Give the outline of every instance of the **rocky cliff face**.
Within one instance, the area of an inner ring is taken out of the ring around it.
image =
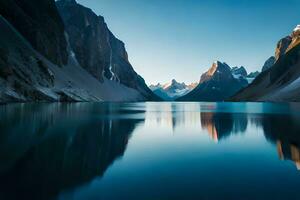
[[[242,76],[246,77],[248,74],[246,69],[242,66],[240,67],[233,67],[231,70],[231,71],[233,74]]]
[[[289,44],[283,45],[286,47],[280,51],[278,47],[276,50],[276,58],[278,59],[272,67],[268,70],[262,73],[255,79],[253,83],[233,97],[231,100],[236,101],[299,101],[300,99],[299,88],[300,90],[300,53],[299,34],[300,36],[299,25],[292,33],[291,36],[285,37],[289,39]],[[283,40],[280,40],[279,44],[281,44]],[[277,52],[281,52],[280,54]]]
[[[186,95],[177,99],[179,101],[223,101],[233,95],[238,91],[244,87],[248,86],[248,81],[242,76],[235,77],[232,73],[232,69],[225,63],[224,63],[218,61],[213,63],[213,64],[209,70],[201,76],[200,83],[196,88]]]
[[[284,55],[290,50],[296,46],[300,43],[300,25],[297,25],[297,26],[290,35],[283,38],[278,42],[275,52],[275,57],[277,61],[282,55]]]
[[[291,44],[292,38],[291,36],[286,36],[288,37],[283,38],[278,42],[275,52],[275,57],[277,61],[281,56],[285,54],[290,44]]]
[[[0,1],[0,86],[0,102],[57,101],[137,101],[152,100],[157,98],[145,84],[143,79],[135,73],[127,58],[127,54],[124,47],[124,44],[115,38],[105,25],[103,18],[97,17],[102,20],[103,27],[100,27],[101,22],[94,22],[100,26],[86,28],[86,32],[79,33],[86,38],[81,41],[80,38],[72,37],[68,35],[63,22],[59,14],[56,6],[54,0],[34,0],[30,1],[12,0]],[[85,17],[77,19],[89,23],[93,21],[86,21]],[[96,33],[102,37],[106,40],[92,36]],[[65,1],[71,4],[77,5],[75,1]],[[73,32],[69,30],[72,34],[77,35],[76,29],[73,34]],[[73,23],[78,23],[75,19]],[[77,53],[73,50],[73,46]]]
[[[275,63],[276,62],[276,58],[273,56],[272,56],[268,59],[267,60],[264,64],[262,68],[262,72],[266,71],[267,70],[272,67]]]
[[[1,15],[0,18],[0,28],[1,26],[0,36],[0,101],[11,101],[24,100],[27,98],[33,98],[40,99],[43,95],[36,90],[33,89],[32,86],[53,87],[54,83],[54,78],[52,73],[41,59],[35,54],[33,49],[29,47],[23,39],[10,25]]]
[[[75,0],[60,0],[56,2],[60,14],[64,22],[72,50],[74,51],[74,55],[81,66],[84,68],[97,79],[102,82],[105,78],[122,84],[130,88],[135,89],[148,99],[155,99],[157,98],[147,86],[142,78],[134,70],[128,60],[128,58],[124,43],[115,37],[108,28],[102,16],[97,16],[92,10],[78,4],[77,4]]]
[[[57,13],[54,1],[48,0],[32,0],[28,1],[18,0],[2,0],[0,3],[0,14],[13,25],[15,29],[23,35],[30,43],[34,48],[53,63],[61,66],[67,64],[68,58],[67,49],[67,45],[64,34],[64,26],[62,21],[58,13]]]

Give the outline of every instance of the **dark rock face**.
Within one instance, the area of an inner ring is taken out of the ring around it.
[[[234,67],[231,69],[232,73],[236,75],[240,75],[246,77],[248,74],[246,69],[242,66],[240,67]]]
[[[254,71],[256,72],[252,72],[247,75],[247,78],[255,78],[261,73],[258,71]]]
[[[74,0],[70,1],[66,0],[61,0],[56,2],[57,7],[64,22],[69,38],[70,45],[79,64],[100,81],[102,82],[105,78],[123,84],[128,87],[135,89],[141,93],[146,99],[153,100],[158,100],[157,96],[147,87],[143,78],[136,73],[130,63],[129,64],[127,53],[123,42],[117,39],[109,30],[102,16],[97,16],[93,11],[78,4]]]
[[[278,42],[275,52],[275,57],[277,61],[281,56],[285,54],[288,48],[292,41],[292,37],[290,36],[286,36],[288,37],[283,38]]]
[[[272,67],[275,63],[276,62],[276,58],[273,56],[271,56],[264,64],[262,68],[262,72],[266,71],[267,70]]]
[[[57,11],[54,1],[44,0],[32,0],[28,1],[20,0],[0,0],[0,14],[12,24],[31,44],[35,49],[47,58],[54,63],[58,65],[63,65],[67,63],[68,56],[67,51],[67,45],[64,34],[64,26],[62,21]]]
[[[244,87],[246,87],[248,84],[247,80],[242,77],[240,78],[235,78],[232,74],[231,69],[226,63],[222,63],[218,61],[219,62],[215,62],[209,70],[201,76],[200,82],[198,86],[192,91],[186,95],[176,100],[181,101],[223,101],[230,97]]]
[[[300,96],[298,91],[300,88],[300,84],[293,81],[297,80],[300,76],[300,57],[299,30],[295,29],[293,33],[289,36],[284,39],[280,40],[277,46],[283,47],[276,49],[276,58],[278,59],[275,63],[269,70],[265,71],[258,76],[254,81],[254,82],[234,96],[231,100],[236,101],[300,101]]]
[[[65,6],[69,6],[76,11],[65,14],[71,14],[72,20],[68,21],[70,25],[66,28],[54,0],[33,0],[29,1],[17,0],[2,0],[0,6],[0,102],[21,102],[44,101],[131,101],[160,100],[146,85],[144,81],[133,69],[128,60],[123,43],[114,37],[112,33],[108,30],[103,18],[95,15],[91,10],[78,5],[74,0],[60,1]]]
[[[0,16],[0,25],[1,29],[0,34],[0,96],[0,102],[6,102],[25,101],[26,99],[33,100],[33,99],[38,100],[44,99],[51,100],[34,88],[39,86],[42,87],[52,87],[54,83],[54,78],[51,71],[49,70],[47,66],[33,51],[28,45],[24,44],[22,37],[17,34],[12,28],[9,23],[4,18]]]
[[[110,53],[109,33],[103,18],[96,15],[89,9],[79,5],[74,1],[59,1],[56,3],[59,11],[65,24],[66,30],[68,34],[70,45],[75,54],[77,60],[82,67],[83,67],[99,80],[103,81],[103,72],[106,67],[108,73],[104,75],[107,75],[109,80],[112,75],[110,74],[108,69],[110,64]]]

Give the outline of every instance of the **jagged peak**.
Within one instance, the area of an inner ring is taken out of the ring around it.
[[[175,80],[177,79],[172,79],[171,83],[173,84],[171,85],[179,83]]]
[[[300,25],[297,25],[295,29],[294,28],[293,32],[300,31]]]
[[[230,74],[231,76],[231,68],[227,63],[219,61],[214,61],[212,65],[208,70],[208,71],[201,75],[200,82],[201,83],[202,83],[208,80],[212,77],[216,75],[217,74]]]
[[[208,71],[207,70],[207,75],[210,76],[211,76],[217,71],[221,68],[226,68],[230,70],[231,68],[224,62],[218,61],[214,61],[212,65]]]
[[[239,66],[241,67],[235,66],[237,67],[233,67],[231,70],[232,74],[236,75],[240,75],[245,77],[249,74],[248,73],[245,67],[243,66]]]
[[[297,25],[296,28],[295,27],[291,35],[291,36],[293,39],[293,40],[297,39],[297,41],[300,35],[300,25]]]
[[[217,60],[213,62],[213,65],[220,66],[218,65],[224,64],[220,61]]]

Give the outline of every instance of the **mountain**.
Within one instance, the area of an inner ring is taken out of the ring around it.
[[[248,81],[249,79],[253,79],[251,82],[250,80],[250,84],[260,73],[259,71],[254,71],[256,72],[252,72],[247,75],[247,77]]]
[[[102,16],[98,16],[90,9],[76,3],[75,0],[70,1],[66,0],[60,0],[56,2],[58,10],[64,22],[68,36],[71,48],[73,49],[75,56],[80,65],[84,68],[96,78],[102,82],[105,78],[122,84],[128,87],[136,90],[140,93],[147,99],[157,100],[156,96],[155,96],[145,83],[144,79],[135,72],[128,59],[128,55],[126,51],[124,43],[115,37],[108,28]]]
[[[174,79],[169,83],[163,84],[163,85],[159,83],[156,85],[151,85],[149,86],[152,91],[158,96],[165,100],[173,100],[177,98],[187,94],[188,93],[196,87],[198,83],[192,83],[188,85],[187,85],[184,83],[179,83]]]
[[[242,75],[245,75],[243,68],[232,68],[225,63],[220,62],[216,61],[206,73],[202,74],[199,85],[196,88],[186,95],[177,99],[177,101],[223,101],[231,96],[244,87],[248,86],[248,80]]]
[[[248,74],[246,69],[242,66],[240,67],[233,67],[231,70],[232,74],[239,76],[244,76],[245,78]]]
[[[266,71],[267,70],[272,67],[275,63],[276,62],[276,58],[273,56],[271,56],[264,64],[262,68],[262,72]]]
[[[87,41],[80,43],[79,39],[76,47],[74,44],[74,38],[68,34],[69,30],[59,13],[54,0],[33,0],[29,1],[9,0],[4,1],[0,1],[0,25],[1,29],[0,36],[0,102],[20,102],[43,101],[136,101],[153,100],[158,99],[146,85],[143,79],[135,73],[129,62],[125,59],[127,54],[124,47],[121,42],[114,37],[110,31],[106,28],[110,36],[109,41],[97,39],[94,43],[101,47],[104,53],[102,57],[98,53],[94,53],[98,49],[91,49]],[[115,73],[117,78],[112,78],[113,70],[110,70],[112,65],[121,70]],[[100,29],[100,27],[90,27],[88,31],[92,34]],[[62,3],[78,5],[75,1],[59,1]],[[86,21],[83,15],[79,15],[75,20]],[[98,63],[91,68],[86,63]],[[107,63],[107,57],[109,57],[112,62]],[[81,49],[82,54],[78,53],[78,49]],[[89,35],[81,35],[86,37]],[[110,46],[106,45],[108,42]]]
[[[62,21],[56,8],[55,2],[50,0],[32,0],[28,1],[12,0],[5,0],[0,2],[0,13],[31,45],[34,49],[47,58],[51,62],[60,66],[67,64],[68,60],[67,43],[66,39],[64,35],[64,26]],[[6,38],[1,38],[1,41],[5,39]]]
[[[234,96],[231,100],[236,101],[299,101],[300,99],[299,88],[300,90],[300,26],[298,25],[290,35],[280,40],[277,45],[275,55],[276,61],[274,65],[270,68],[262,73],[247,87]]]
[[[231,70],[232,73],[235,78],[240,79],[238,78],[243,78],[247,80],[249,84],[250,83],[259,75],[259,72],[258,71],[254,72],[252,72],[248,74],[247,69],[246,71],[245,67],[241,66],[242,67],[233,67]]]

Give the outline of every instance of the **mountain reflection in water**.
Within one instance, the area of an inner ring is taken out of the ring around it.
[[[133,115],[141,113],[140,111],[123,110],[117,104],[102,106],[83,104],[46,104],[44,105],[13,105],[2,108],[0,127],[1,131],[0,150],[0,157],[1,161],[0,168],[1,172],[0,181],[0,199],[46,199],[58,195],[62,190],[80,185],[91,180],[97,176],[102,176],[105,171],[115,160],[123,155],[127,144],[131,134],[137,124],[144,120],[138,119],[121,119],[117,116],[121,114],[126,116],[128,114]]]
[[[126,151],[127,145],[134,131],[138,134],[144,133],[137,131],[137,127],[145,127],[149,130],[154,129],[171,129],[174,134],[177,129],[183,129],[188,133],[191,128],[200,132],[204,132],[215,142],[228,141],[233,135],[240,135],[251,134],[249,127],[255,127],[262,130],[266,139],[277,148],[279,158],[283,160],[291,160],[300,168],[300,135],[299,115],[292,110],[298,110],[298,105],[278,104],[280,105],[260,104],[200,103],[143,103],[121,104],[103,104],[80,103],[76,104],[21,104],[0,106],[0,162],[0,199],[51,199],[55,198],[64,191],[70,190],[88,183],[98,177],[102,177],[114,161],[122,157]]]
[[[148,117],[153,126],[168,126],[174,129],[181,127],[195,126],[207,131],[207,133],[213,141],[218,142],[235,134],[246,134],[248,123],[249,123],[263,129],[266,139],[273,144],[277,145],[278,154],[280,159],[284,160],[286,159],[294,161],[300,171],[300,120],[299,105],[293,104],[296,106],[285,104],[280,104],[279,109],[273,113],[272,104],[261,104],[261,106],[254,106],[252,111],[244,104],[240,104],[236,110],[229,110],[232,104],[228,103],[226,107],[227,110],[223,110],[224,103],[180,104],[182,103],[172,104],[167,103],[150,106]],[[146,115],[146,123],[147,121],[147,113]]]

